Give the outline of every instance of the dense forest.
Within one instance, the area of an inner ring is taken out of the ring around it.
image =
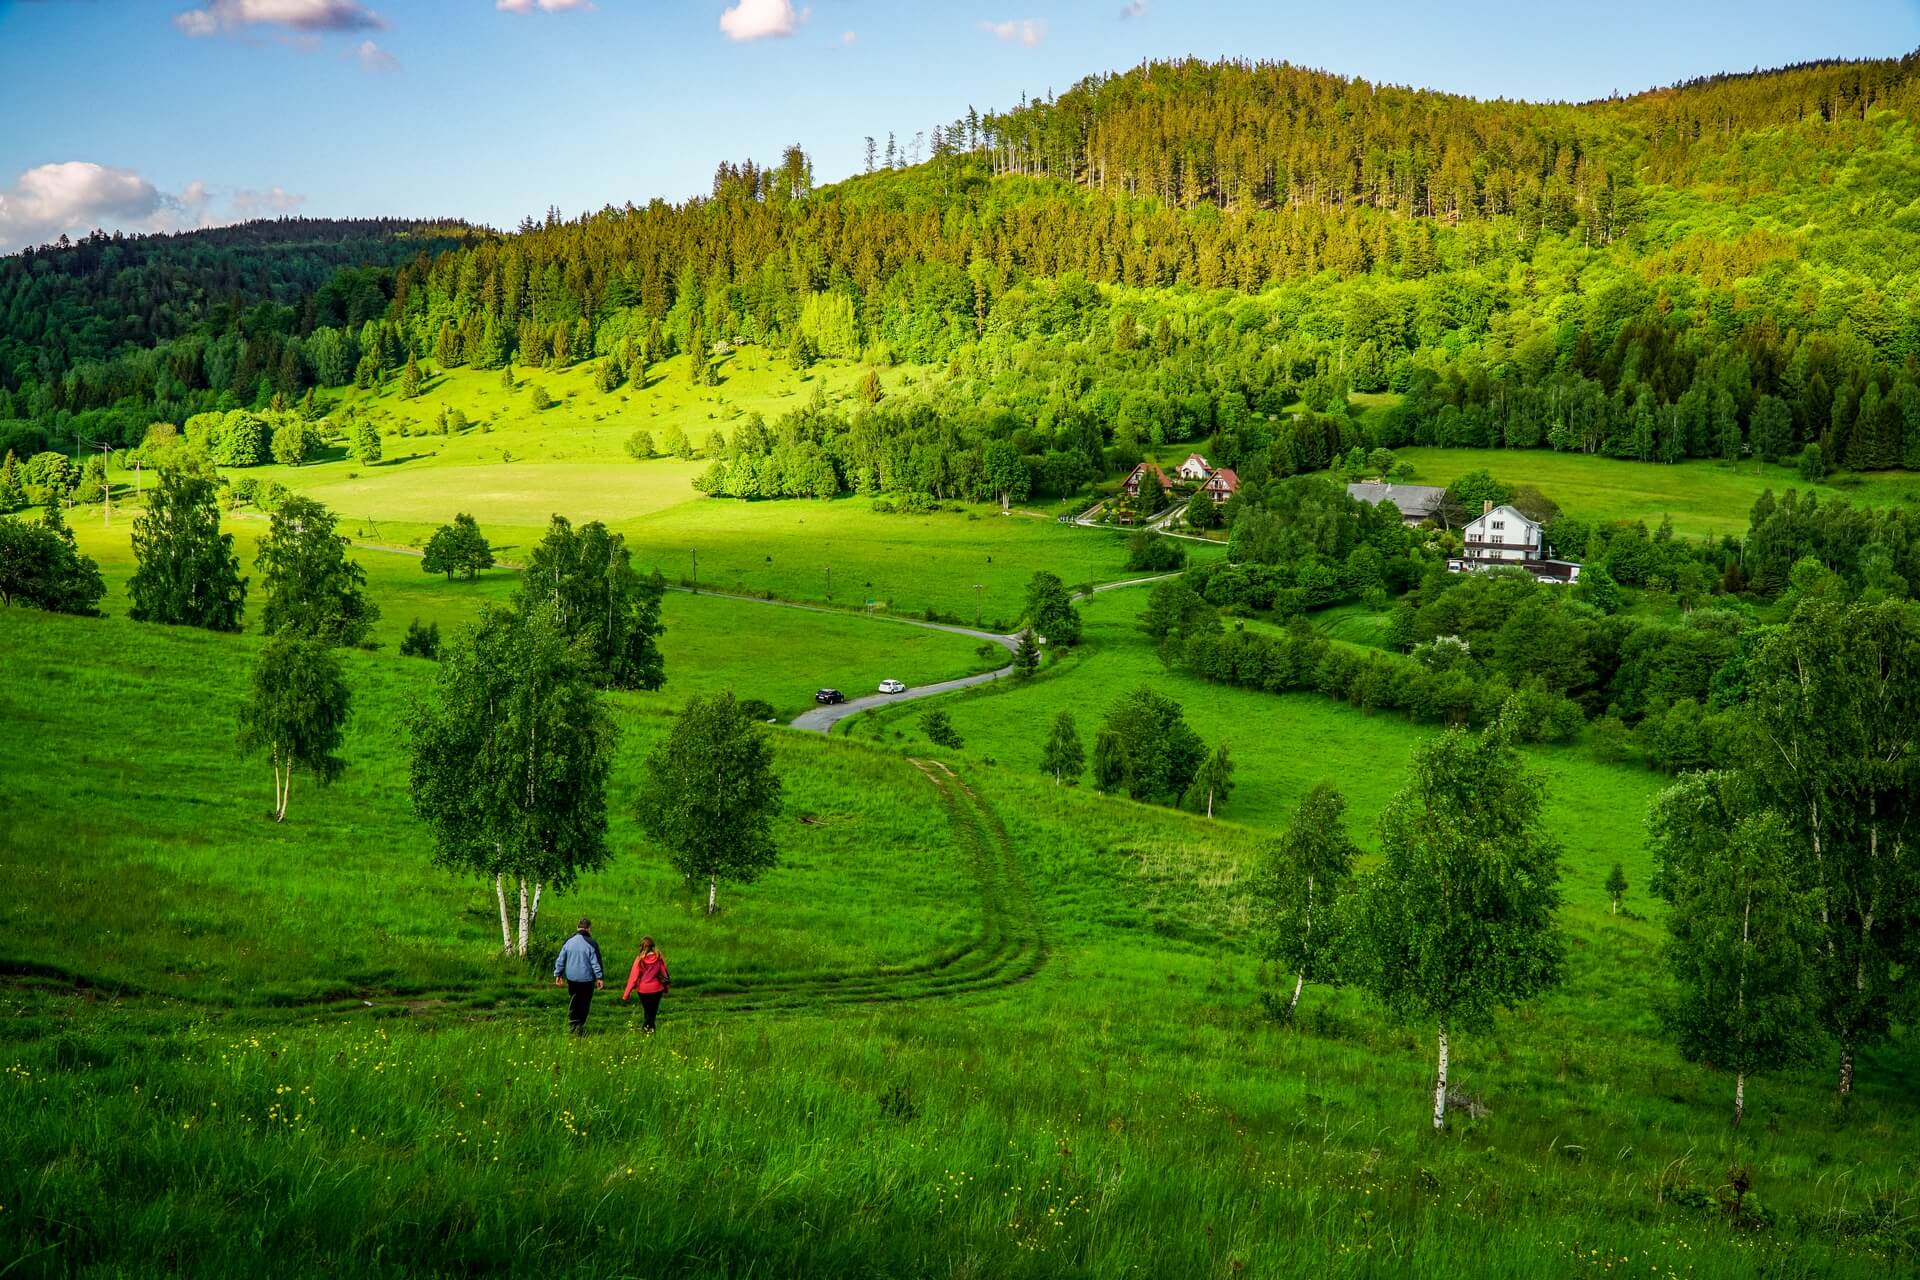
[[[710,197],[526,222],[510,236],[436,224],[283,224],[155,241],[95,240],[0,261],[0,443],[27,454],[68,436],[136,443],[149,425],[395,376],[409,364],[540,367],[606,357],[612,382],[668,355],[697,350],[696,379],[723,376],[707,362],[717,343],[761,342],[803,365],[819,357],[929,367],[911,402],[874,406],[867,431],[899,439],[898,465],[838,469],[836,487],[977,494],[986,487],[908,464],[1007,441],[1043,489],[1069,490],[1154,442],[1212,438],[1217,457],[1254,481],[1322,467],[1346,448],[1411,444],[1546,447],[1644,459],[1796,455],[1815,444],[1827,464],[1861,469],[1920,465],[1920,165],[1912,163],[1920,56],[1719,77],[1600,103],[1535,105],[1393,88],[1278,64],[1167,62],[1087,80],[1054,99],[935,127],[924,163],[890,139],[871,172],[818,189],[798,147],[774,165],[720,164]],[[712,491],[753,497],[819,490],[825,474],[808,459],[809,487],[715,477]],[[785,438],[825,444],[860,424],[814,412],[786,425]],[[1402,392],[1392,409],[1356,415],[1351,394]]]

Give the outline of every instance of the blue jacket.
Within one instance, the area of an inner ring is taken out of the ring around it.
[[[564,976],[568,981],[595,981],[604,979],[599,947],[589,934],[576,932],[561,948],[554,963],[553,973],[556,978]]]

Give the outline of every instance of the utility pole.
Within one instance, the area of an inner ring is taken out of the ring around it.
[[[976,629],[982,625],[982,596],[983,584],[974,584],[974,589],[976,593]]]
[[[698,594],[697,549],[691,551],[692,563],[692,594]]]
[[[826,598],[830,603],[832,599],[832,585],[831,578],[832,572],[830,564],[825,570],[826,578]]]
[[[103,527],[111,527],[111,483],[108,471],[108,463],[111,450],[110,444],[103,440],[101,446],[103,453],[103,470],[102,474],[103,496]]]

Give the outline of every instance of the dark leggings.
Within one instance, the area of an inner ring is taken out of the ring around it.
[[[663,992],[642,992],[639,996],[643,1012],[643,1028],[647,1031],[654,1030]]]

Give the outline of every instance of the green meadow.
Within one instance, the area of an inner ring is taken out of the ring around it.
[[[1292,1028],[1271,1022],[1258,998],[1285,983],[1253,950],[1247,878],[1262,845],[1313,779],[1338,781],[1362,847],[1424,729],[1307,695],[1271,697],[1167,674],[1136,629],[1139,589],[1083,601],[1087,643],[1031,680],[856,718],[832,738],[777,732],[782,864],[708,917],[631,818],[639,765],[687,689],[731,685],[746,695],[801,651],[838,663],[927,639],[926,663],[966,668],[971,641],[893,622],[670,594],[667,690],[610,698],[622,734],[611,794],[613,863],[542,906],[544,938],[590,914],[618,980],[642,931],[660,938],[676,973],[658,1037],[642,1039],[631,1011],[603,994],[586,1040],[570,1042],[541,955],[502,961],[491,885],[439,871],[407,800],[407,700],[427,689],[433,666],[383,649],[345,655],[356,704],[338,784],[295,787],[286,825],[269,820],[266,767],[234,752],[234,715],[259,638],[0,610],[0,804],[9,818],[0,909],[1,1026],[0,1246],[24,1274],[257,1273],[263,1250],[285,1271],[449,1269],[580,1274],[1337,1275],[1883,1276],[1910,1264],[1914,1063],[1899,1046],[1866,1057],[1854,1106],[1834,1111],[1825,1071],[1790,1072],[1753,1083],[1747,1127],[1728,1130],[1726,1078],[1680,1061],[1657,1027],[1661,937],[1638,824],[1657,777],[1567,748],[1529,753],[1550,780],[1549,823],[1564,844],[1568,982],[1455,1048],[1462,1113],[1444,1137],[1426,1129],[1431,1040],[1353,992],[1312,987]],[[1047,719],[1068,707],[1089,737],[1107,702],[1144,680],[1178,697],[1202,737],[1232,743],[1240,784],[1216,821],[1055,784],[1035,767]],[[510,572],[447,585],[394,553],[360,551],[384,626],[411,612],[450,624],[510,590]],[[1716,1204],[1734,1169],[1746,1169],[1773,1230],[1734,1227]],[[965,745],[936,750],[917,729],[926,705],[947,708]],[[1632,881],[1626,916],[1610,916],[1601,880],[1618,859]],[[1088,531],[1041,526],[1070,549]]]

